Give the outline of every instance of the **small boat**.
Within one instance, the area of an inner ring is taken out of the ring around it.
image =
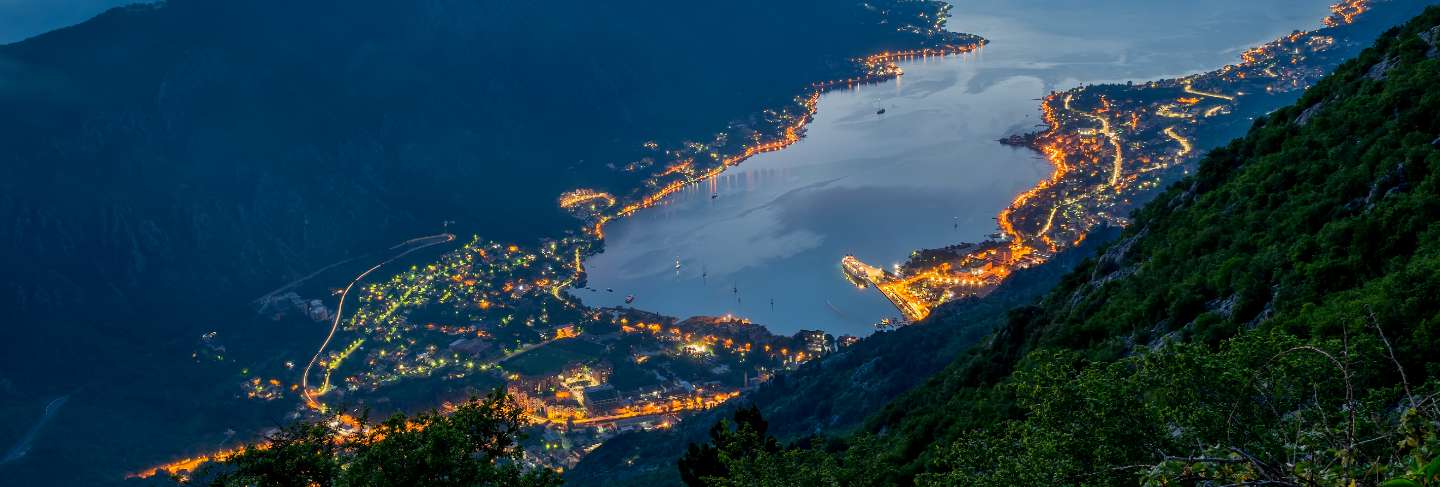
[[[613,293],[614,292],[613,288],[607,288],[606,291],[609,292]]]
[[[630,304],[634,302],[635,296],[632,294],[626,296],[625,301],[626,304]]]
[[[712,193],[711,198],[714,199],[718,198],[718,192],[716,193]]]
[[[881,115],[887,112],[885,108],[880,108],[876,113],[877,115]]]
[[[874,324],[874,328],[878,331],[891,331],[899,329],[907,324],[904,320],[894,317],[880,319],[880,321]]]
[[[677,258],[674,263],[674,267],[677,271],[680,270],[681,266],[682,266],[681,261]]]

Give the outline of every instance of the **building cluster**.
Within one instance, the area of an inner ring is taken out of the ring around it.
[[[555,242],[536,251],[476,239],[429,264],[413,266],[385,280],[364,286],[346,313],[331,346],[321,353],[311,384],[307,414],[345,414],[326,405],[342,405],[351,409],[424,401],[417,391],[480,391],[500,383],[523,405],[529,419],[539,430],[536,443],[525,445],[536,461],[559,468],[573,463],[586,449],[621,431],[665,427],[689,412],[711,408],[772,377],[776,371],[791,368],[836,349],[835,339],[821,332],[804,332],[793,337],[777,336],[741,317],[727,316],[679,320],[632,309],[586,309],[559,289],[578,278],[578,241]],[[302,396],[296,385],[255,375],[242,384],[247,396],[259,400]],[[292,368],[270,371],[282,378]]]
[[[820,330],[804,330],[791,337],[778,336],[744,318],[732,316],[701,317],[679,320],[628,308],[603,309],[576,340],[605,348],[603,353],[566,359],[565,366],[522,374],[500,364],[510,373],[508,391],[521,400],[541,440],[527,444],[527,458],[536,463],[563,469],[578,460],[580,454],[616,434],[627,431],[669,427],[686,414],[716,406],[770,379],[777,372],[836,351],[839,343],[852,344],[859,338],[843,336],[840,341]]]

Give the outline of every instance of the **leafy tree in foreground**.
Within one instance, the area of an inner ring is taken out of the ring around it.
[[[722,420],[711,427],[709,433],[711,442],[703,445],[690,444],[685,454],[678,462],[681,477],[687,486],[696,487],[709,485],[705,479],[725,477],[731,473],[729,466],[743,462],[753,462],[756,457],[776,453],[780,448],[777,441],[767,433],[768,425],[755,405],[745,408],[741,408],[734,413],[733,420]]]
[[[736,411],[733,421],[722,420],[710,428],[710,443],[701,445],[691,444],[686,453],[678,462],[682,479],[690,487],[871,486],[892,485],[895,470],[883,457],[884,450],[874,436],[864,435],[850,439],[848,444],[820,442],[813,438],[783,447],[767,431],[767,424],[756,406]]]
[[[483,398],[473,398],[448,413],[428,412],[409,417],[400,413],[376,425],[361,423],[356,432],[345,434],[327,424],[303,422],[288,426],[270,437],[266,447],[251,449],[209,469],[208,484],[216,487],[280,486],[312,487],[317,486],[352,487],[424,486],[483,487],[546,487],[560,484],[559,476],[548,470],[527,468],[521,465],[522,450],[517,445],[523,423],[521,408],[507,395],[497,391]]]

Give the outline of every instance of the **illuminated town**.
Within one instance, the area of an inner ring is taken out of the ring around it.
[[[803,331],[793,336],[777,336],[739,316],[701,317],[679,320],[629,308],[586,309],[561,289],[574,275],[573,249],[590,241],[580,238],[543,245],[538,252],[473,238],[429,265],[413,265],[383,281],[355,286],[341,290],[334,333],[315,354],[311,368],[288,362],[273,370],[255,370],[239,385],[248,399],[260,401],[293,400],[299,405],[295,415],[328,416],[339,429],[363,427],[356,419],[366,411],[386,410],[388,404],[443,404],[502,386],[524,406],[535,429],[526,456],[538,465],[562,469],[578,461],[582,454],[620,431],[669,427],[687,412],[712,408],[769,379],[775,371],[789,369],[855,341],[855,337],[836,338],[819,331]],[[238,447],[183,459],[134,473],[139,478],[163,473],[182,476],[210,460],[227,458],[243,450]],[[381,265],[423,246],[453,242],[446,234],[401,247]]]
[[[1351,23],[1370,7],[1366,0],[1347,0],[1333,6],[1323,29],[1297,32],[1244,52],[1240,63],[1202,74],[1139,84],[1086,86],[1051,94],[1042,101],[1042,113],[1049,130],[1006,138],[1003,143],[1031,148],[1042,154],[1052,167],[1052,175],[1016,197],[996,218],[998,230],[984,242],[917,251],[891,271],[867,264],[855,256],[845,256],[840,263],[844,275],[859,286],[876,288],[898,308],[907,323],[925,318],[936,305],[959,297],[986,295],[1014,271],[1043,263],[1056,253],[1079,244],[1091,230],[1101,225],[1123,226],[1128,223],[1126,216],[1147,193],[1156,191],[1188,170],[1187,164],[1197,160],[1194,138],[1200,127],[1221,123],[1234,123],[1247,98],[1296,92],[1314,83],[1336,62],[1330,52],[1336,41],[1329,31]]]
[[[783,149],[801,139],[824,90],[892,79],[904,75],[897,62],[916,57],[966,55],[985,45],[979,37],[948,33],[947,44],[858,58],[856,75],[812,85],[788,105],[763,112],[761,126],[732,127],[709,140],[666,147],[650,141],[643,146],[654,155],[619,167],[623,171],[647,174],[642,188],[625,196],[583,187],[558,196],[557,205],[583,221],[583,231],[533,247],[443,234],[403,242],[335,293],[335,311],[308,301],[298,302],[312,318],[329,326],[331,332],[313,353],[245,372],[236,387],[247,401],[295,401],[294,417],[329,418],[342,434],[362,426],[355,418],[364,412],[435,406],[502,387],[523,405],[533,427],[525,461],[563,471],[611,436],[629,430],[667,428],[688,413],[713,408],[785,371],[858,341],[854,336],[834,337],[813,329],[782,337],[740,316],[698,317],[680,320],[630,308],[589,309],[565,291],[585,284],[583,257],[597,252],[607,223],[660,203],[680,189],[713,181],[715,176],[757,154]],[[961,297],[985,295],[1016,270],[1034,266],[1079,243],[1098,225],[1126,225],[1125,216],[1144,192],[1160,189],[1197,157],[1194,135],[1200,125],[1235,117],[1246,96],[1292,92],[1312,84],[1324,71],[1318,61],[1336,41],[1322,29],[1291,35],[1245,52],[1241,63],[1197,76],[1132,85],[1087,86],[1048,95],[1041,105],[1048,130],[1002,141],[1038,150],[1054,168],[1051,176],[1019,195],[996,217],[998,230],[983,242],[917,251],[895,269],[882,269],[849,255],[840,261],[843,274],[858,286],[875,288],[896,306],[905,323],[923,319],[938,304]],[[236,446],[138,470],[131,475],[144,478],[162,474],[183,477],[203,464],[233,456],[245,447]],[[1369,5],[1364,0],[1350,0],[1336,6],[1324,23],[1331,28],[1353,22]],[[433,247],[445,252],[425,263],[407,263],[406,254]],[[197,360],[224,354],[218,342],[203,337]],[[369,274],[383,269],[389,277],[365,282]]]

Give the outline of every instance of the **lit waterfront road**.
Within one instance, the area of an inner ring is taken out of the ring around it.
[[[575,420],[574,424],[579,425],[605,423],[621,420],[676,414],[685,412],[710,409],[738,396],[741,391],[723,391],[694,397],[684,400],[673,400],[667,403],[659,404],[651,404],[635,409],[628,410],[612,415],[579,419]]]
[[[1218,93],[1201,91],[1193,88],[1192,82],[1187,80],[1184,84],[1183,88],[1186,93],[1201,96],[1222,99],[1228,101],[1235,101],[1235,97]]]
[[[352,279],[343,290],[339,298],[331,327],[326,337],[312,358],[303,369],[301,379],[301,388],[307,407],[322,413],[326,412],[326,406],[316,400],[314,392],[308,385],[308,378],[313,367],[329,345],[342,321],[345,301],[353,287],[374,271],[413,252],[433,246],[454,241],[455,234],[446,233],[412,239],[401,243],[391,248],[393,250],[404,248],[404,250],[369,268]],[[328,375],[327,373],[326,385],[328,389]]]
[[[879,268],[866,264],[853,256],[848,255],[841,259],[842,269],[852,277],[875,288],[911,321],[922,319],[928,314],[928,309],[923,308],[912,299],[907,299],[903,293],[905,285],[896,286],[894,280]]]

